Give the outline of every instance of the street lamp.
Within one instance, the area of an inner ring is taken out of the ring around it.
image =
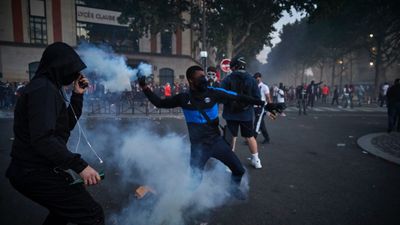
[[[206,66],[208,54],[207,51],[200,51],[200,56],[202,60],[204,70],[208,69],[206,68],[207,64]]]
[[[373,33],[370,33],[369,36],[371,38],[375,37],[374,36]]]
[[[374,66],[374,62],[370,61],[369,64],[370,67],[373,67]]]

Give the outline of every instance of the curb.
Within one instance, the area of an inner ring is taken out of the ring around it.
[[[378,157],[382,158],[386,160],[397,164],[400,165],[400,158],[395,157],[381,150],[377,147],[372,144],[371,142],[373,138],[384,135],[388,135],[387,133],[381,132],[379,133],[374,133],[362,136],[357,140],[357,144],[363,149],[368,152]]]

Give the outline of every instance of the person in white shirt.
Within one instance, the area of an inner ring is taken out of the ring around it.
[[[265,84],[262,81],[261,77],[262,77],[261,73],[258,72],[254,74],[254,77],[257,81],[261,94],[261,100],[267,103],[272,103],[270,93],[269,87]],[[262,144],[265,144],[270,142],[270,138],[267,130],[265,124],[264,120],[265,114],[263,114],[260,126],[261,132],[264,138]],[[262,106],[254,106],[255,116],[254,127],[256,128],[257,127],[257,123],[259,120],[259,118],[262,113]],[[255,133],[255,137],[256,139],[258,134],[256,131]]]
[[[382,107],[386,104],[387,96],[387,92],[389,88],[389,86],[388,82],[385,82],[382,87],[381,90],[380,103],[380,107]]]
[[[284,88],[282,83],[280,83],[278,88],[277,95],[277,104],[280,105],[282,109],[285,109],[286,108],[285,101],[285,95]],[[280,115],[282,116],[286,116],[286,115],[283,111]]]

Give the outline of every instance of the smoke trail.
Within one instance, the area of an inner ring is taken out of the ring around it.
[[[191,175],[189,167],[190,146],[186,137],[172,132],[162,135],[156,133],[160,128],[142,122],[123,129],[113,125],[104,125],[96,127],[91,136],[98,150],[108,154],[104,163],[115,165],[120,174],[119,179],[126,185],[130,185],[133,190],[133,184],[151,186],[157,193],[151,198],[139,200],[133,198],[133,191],[128,203],[119,212],[112,214],[109,220],[109,224],[120,224],[124,225],[133,224],[145,225],[149,224],[178,225],[184,224],[200,214],[204,214],[207,210],[223,205],[229,198],[228,191],[230,183],[230,173],[226,172],[225,166],[218,162],[214,161],[213,165],[204,173],[202,182],[198,188],[192,188],[199,183]],[[248,190],[247,177],[243,177],[242,188]],[[106,146],[115,146],[112,149]],[[114,185],[113,189],[118,188]]]
[[[138,79],[137,78],[138,73],[145,76],[148,76],[152,74],[152,66],[148,64],[144,63],[140,63],[137,68],[132,68],[128,66],[126,62],[128,60],[122,55],[118,55],[114,53],[111,47],[103,46],[98,47],[90,44],[85,43],[78,46],[77,51],[86,65],[88,67],[83,71],[86,73],[95,74],[105,86],[109,90],[113,92],[118,91],[131,90],[130,81]]]

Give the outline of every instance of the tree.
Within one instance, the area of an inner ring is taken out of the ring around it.
[[[309,12],[313,21],[330,20],[340,20],[345,27],[335,27],[352,34],[352,43],[357,43],[357,45],[367,48],[371,55],[371,59],[374,63],[375,71],[375,78],[374,82],[375,88],[375,94],[378,94],[380,81],[385,78],[385,70],[400,58],[400,17],[397,15],[400,10],[400,2],[388,0],[356,0],[352,1],[340,0],[316,0],[313,2],[319,6]]]
[[[187,29],[190,25],[190,21],[183,17],[183,13],[188,13],[190,10],[191,2],[184,0],[171,0],[167,1],[157,0],[104,0],[100,1],[94,0],[83,0],[84,2],[89,4],[94,7],[99,6],[99,7],[122,12],[118,19],[120,23],[129,24],[130,29],[138,33],[140,37],[146,35],[151,34],[153,35],[166,30],[173,32],[179,29]]]
[[[231,0],[206,0],[207,10],[207,20],[208,30],[207,37],[210,45],[217,47],[220,56],[224,53],[226,57],[230,58],[235,55],[240,54],[249,57],[256,55],[262,49],[264,45],[271,45],[270,41],[271,39],[270,33],[276,30],[272,25],[278,21],[281,16],[282,9],[278,1],[253,0],[229,1]]]

